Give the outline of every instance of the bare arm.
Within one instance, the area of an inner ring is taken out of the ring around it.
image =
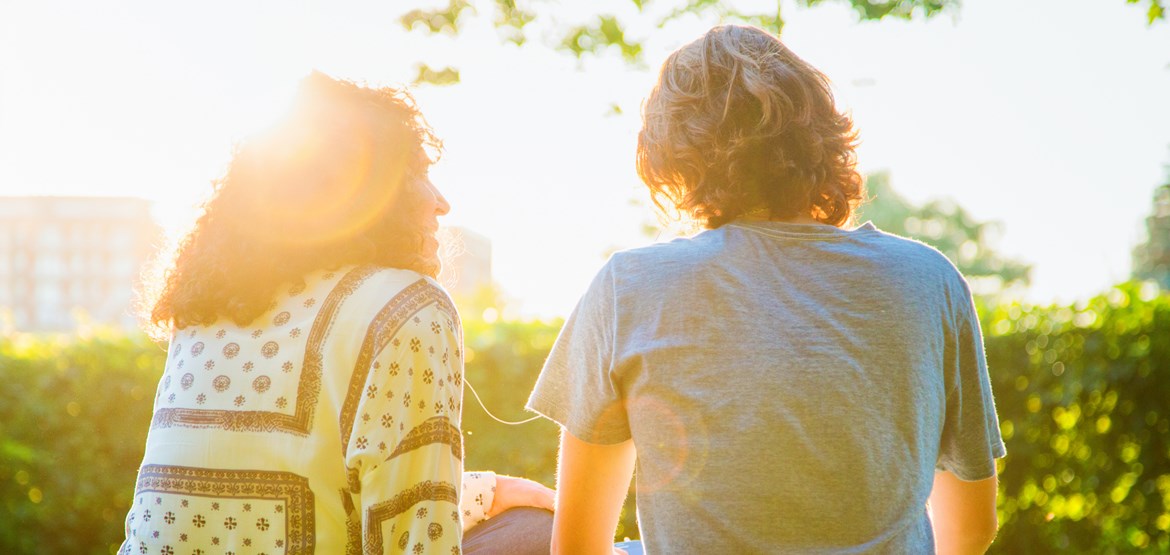
[[[562,428],[552,542],[553,555],[570,553],[576,555],[614,553],[613,537],[634,469],[636,451],[632,440],[612,445],[603,445],[587,443],[576,438]]]
[[[553,490],[535,481],[519,477],[497,475],[493,502],[488,513],[488,517],[493,517],[509,509],[519,507],[533,507],[553,511],[555,494]]]
[[[981,555],[987,550],[995,537],[998,525],[996,513],[997,476],[993,476],[987,479],[969,482],[961,480],[951,472],[936,472],[932,491],[929,500],[929,505],[937,553],[941,555]]]

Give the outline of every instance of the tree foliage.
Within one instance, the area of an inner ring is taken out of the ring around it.
[[[523,410],[528,394],[559,331],[561,322],[550,323],[509,321],[492,324],[474,318],[465,320],[466,381],[471,385],[465,390],[463,422],[465,437],[466,468],[471,469],[484,469],[531,478],[551,486],[555,481],[555,467],[548,464],[556,455],[559,428],[550,421],[542,419],[518,426],[501,423],[485,412],[485,408],[498,418],[512,422],[523,420],[533,415]],[[471,387],[480,394],[485,407],[479,406]]]
[[[889,173],[875,173],[867,177],[866,187],[870,200],[859,209],[859,219],[872,221],[878,228],[891,233],[917,239],[936,248],[949,258],[971,282],[978,293],[994,293],[1016,284],[1027,285],[1031,266],[1005,257],[994,250],[994,237],[999,233],[999,223],[978,221],[959,205],[947,200],[933,200],[921,206],[914,205],[896,193],[891,186]]]
[[[532,36],[541,34],[532,31],[533,23],[544,24],[549,30],[543,44],[579,58],[614,51],[629,63],[642,64],[644,45],[650,34],[669,27],[675,21],[686,16],[709,17],[721,22],[750,24],[781,34],[785,23],[781,1],[776,0],[774,10],[769,3],[766,9],[740,9],[737,2],[722,0],[623,0],[601,3],[584,22],[561,23],[556,3],[550,0],[484,0],[474,4],[468,0],[448,0],[446,5],[432,9],[414,9],[402,16],[399,22],[405,29],[431,34],[458,35],[472,18],[478,16],[489,17],[501,41],[519,46],[528,44]],[[829,3],[849,5],[861,21],[926,18],[959,8],[960,0],[794,0],[795,7],[806,8]],[[1129,4],[1146,5],[1146,20],[1151,25],[1166,18],[1165,0],[1125,0]],[[428,80],[435,72],[427,70],[426,64],[420,64],[416,82],[443,85],[457,83],[458,71],[454,71],[455,81],[450,79],[451,74],[442,74],[444,79]]]
[[[1133,250],[1133,274],[1135,278],[1156,281],[1163,289],[1170,290],[1170,180],[1167,183],[1157,188],[1154,193],[1152,213],[1146,220],[1147,239]]]
[[[165,362],[165,350],[139,335],[106,334],[87,338],[16,335],[0,338],[0,495],[0,554],[85,554],[114,553],[123,540],[123,522],[132,499],[137,469],[140,464],[157,381]]]
[[[1151,287],[1130,282],[1077,306],[1028,307],[1011,303],[990,309],[985,316],[987,356],[1003,434],[1008,450],[1000,477],[999,509],[1001,528],[992,553],[1170,553],[1170,405],[1170,297]]]
[[[1151,25],[1160,20],[1165,20],[1166,16],[1165,5],[1165,0],[1125,0],[1130,4],[1143,4],[1147,6],[1146,16],[1147,18],[1147,23]]]
[[[752,24],[779,34],[785,25],[780,2],[767,11],[739,9],[733,2],[713,0],[633,0],[605,3],[583,21],[562,23],[558,16],[556,3],[549,0],[492,0],[474,4],[466,0],[448,0],[446,5],[433,9],[414,9],[403,15],[398,22],[407,30],[434,35],[458,35],[472,18],[478,16],[489,17],[501,41],[521,46],[529,43],[532,36],[542,34],[533,32],[531,24],[538,23],[548,30],[543,41],[545,45],[579,58],[614,51],[631,64],[643,64],[644,45],[650,33],[669,27],[675,21],[686,16],[713,17],[722,22]],[[928,18],[958,5],[960,0],[797,0],[797,6],[808,7],[828,3],[848,4],[863,22],[887,18],[910,19],[918,17]],[[451,84],[451,79],[431,82],[427,64],[420,64],[416,83]]]

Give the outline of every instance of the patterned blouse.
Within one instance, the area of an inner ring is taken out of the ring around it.
[[[156,396],[152,422],[120,553],[269,555],[313,553],[459,553],[463,527],[482,520],[491,502],[490,472],[462,486],[477,491],[461,494],[462,449],[460,430],[463,373],[461,323],[446,293],[431,280],[411,271],[366,266],[314,273],[280,291],[271,310],[246,327],[228,321],[176,330]]]

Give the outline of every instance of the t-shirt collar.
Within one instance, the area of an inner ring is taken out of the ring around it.
[[[875,232],[877,229],[869,220],[855,228],[845,229],[825,224],[794,223],[768,220],[753,220],[740,218],[726,225],[733,227],[761,232],[766,234],[805,238],[842,238],[861,233]]]

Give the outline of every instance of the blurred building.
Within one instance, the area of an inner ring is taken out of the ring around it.
[[[491,242],[487,237],[463,227],[454,226],[445,228],[442,239],[442,249],[443,267],[438,280],[447,288],[453,298],[469,298],[492,283],[491,260]]]
[[[136,321],[130,312],[134,291],[143,263],[152,253],[162,234],[150,215],[150,203],[144,199],[104,197],[0,197],[0,311],[10,314],[12,326],[21,331],[59,331],[75,327],[79,314],[93,322],[131,327]]]

